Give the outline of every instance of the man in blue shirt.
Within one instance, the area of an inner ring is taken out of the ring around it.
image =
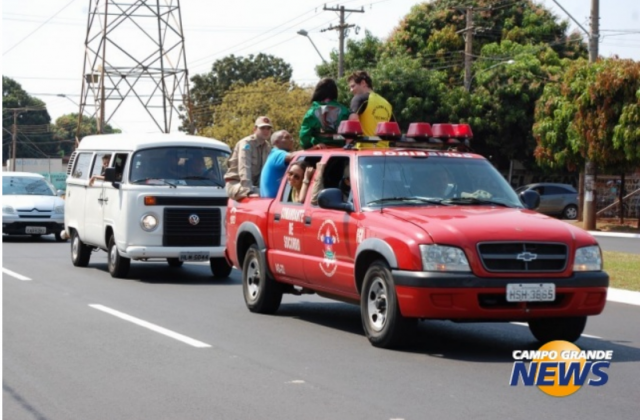
[[[281,130],[274,133],[271,137],[271,141],[272,149],[266,161],[261,173],[260,184],[260,197],[275,198],[282,180],[285,174],[287,168],[293,156],[292,149],[294,144],[292,135],[285,130]]]

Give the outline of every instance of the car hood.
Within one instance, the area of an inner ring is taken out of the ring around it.
[[[3,205],[9,205],[13,207],[17,210],[27,210],[37,209],[41,211],[52,211],[57,206],[64,205],[64,200],[59,197],[55,196],[24,195],[3,195],[2,198]]]
[[[384,208],[384,214],[407,221],[421,228],[430,236],[434,243],[447,244],[466,244],[472,247],[479,242],[492,241],[536,241],[593,244],[597,243],[593,237],[585,231],[567,223],[530,210],[509,208],[480,206],[467,207],[457,206],[439,206],[437,207]]]

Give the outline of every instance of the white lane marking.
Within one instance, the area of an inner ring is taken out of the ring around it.
[[[608,287],[607,300],[620,303],[624,303],[633,305],[640,306],[640,292],[634,291],[630,291]]]
[[[3,267],[2,270],[2,272],[19,280],[26,281],[31,281],[32,279],[14,272]]]
[[[148,322],[123,313],[99,304],[90,304],[89,306],[93,308],[104,312],[151,330],[198,348],[207,348],[212,346],[207,344],[183,335],[164,328]]]
[[[586,334],[581,334],[582,337],[598,339],[602,339],[602,337]],[[516,325],[527,327],[528,327],[528,325],[527,323],[519,322],[511,322],[511,324]]]

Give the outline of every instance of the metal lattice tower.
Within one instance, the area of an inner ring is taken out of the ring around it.
[[[89,0],[89,7],[78,130],[84,113],[97,118],[99,134],[103,132],[105,126],[120,108],[127,108],[137,99],[136,106],[142,105],[160,131],[166,133],[170,131],[173,117],[180,114],[179,106],[184,103],[184,109],[190,115],[188,75],[179,0]],[[125,107],[123,103],[129,98]]]

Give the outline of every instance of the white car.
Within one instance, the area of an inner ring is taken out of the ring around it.
[[[56,241],[64,241],[62,234],[64,227],[64,200],[58,196],[53,185],[41,175],[27,172],[2,172],[2,228],[3,234],[14,235],[30,235],[35,238],[48,234],[54,234]]]

